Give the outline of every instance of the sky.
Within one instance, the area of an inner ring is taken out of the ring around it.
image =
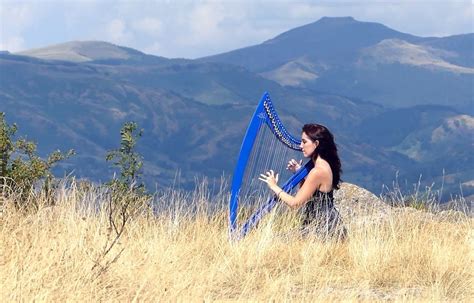
[[[439,37],[474,32],[473,11],[474,7],[473,0],[400,0],[396,1],[366,0],[351,1],[333,0],[310,1],[266,0],[195,1],[185,0],[51,0],[0,0],[0,49],[15,52],[76,40],[99,40],[133,48],[146,53],[171,58],[198,58],[261,43],[293,28],[317,21],[322,17],[353,16],[356,20],[381,23],[395,30],[419,36],[435,36]]]

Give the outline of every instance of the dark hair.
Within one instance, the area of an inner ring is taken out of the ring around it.
[[[318,124],[305,124],[301,130],[313,141],[319,140],[319,144],[311,156],[311,158],[315,161],[318,156],[327,161],[329,164],[333,174],[332,187],[339,190],[339,183],[343,180],[339,179],[342,173],[341,165],[333,135],[331,133],[325,126]]]

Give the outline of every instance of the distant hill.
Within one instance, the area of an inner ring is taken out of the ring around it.
[[[433,104],[451,106],[473,114],[472,99],[472,87],[474,80],[474,34],[468,34],[441,38],[419,37],[399,32],[377,23],[357,21],[351,17],[329,18],[325,17],[316,22],[293,29],[261,44],[199,59],[202,61],[227,63],[243,66],[285,86],[300,87],[355,97],[392,107],[405,107],[414,105]]]
[[[140,62],[149,64],[150,63],[158,64],[169,61],[169,60],[163,57],[159,57],[145,54],[141,52],[131,48],[116,45],[111,43],[100,41],[72,41],[69,42],[53,45],[41,48],[28,50],[16,53],[15,54],[23,56],[27,56],[45,60],[67,61],[70,62],[80,63],[96,61],[98,63],[105,63],[132,62],[136,63]]]
[[[193,186],[196,175],[211,178],[230,177],[249,118],[264,91],[269,91],[277,109],[290,132],[298,136],[302,123],[319,122],[333,129],[342,156],[345,181],[357,184],[378,193],[384,184],[391,184],[397,174],[410,188],[422,173],[425,184],[444,184],[445,193],[459,192],[460,183],[466,196],[474,194],[474,177],[472,152],[472,85],[468,91],[466,86],[472,78],[472,59],[466,39],[473,39],[473,34],[441,38],[422,38],[398,32],[376,23],[359,22],[351,18],[324,18],[316,22],[284,33],[259,45],[220,55],[194,60],[162,58],[105,42],[72,42],[15,54],[0,52],[0,111],[6,112],[7,121],[19,123],[20,133],[38,141],[40,152],[45,154],[54,149],[76,149],[77,155],[60,167],[58,174],[73,170],[76,176],[105,181],[112,173],[104,159],[106,151],[117,146],[120,127],[126,121],[134,120],[146,131],[138,146],[145,159],[145,176],[149,186],[167,186],[179,183],[188,187]]]
[[[409,41],[417,40],[420,38],[398,32],[380,24],[357,21],[351,17],[340,17],[334,18],[324,17],[316,22],[290,30],[260,44],[200,59],[206,61],[229,63],[244,66],[255,72],[263,72],[272,70],[286,63],[294,61],[303,57],[315,63],[319,63],[328,67],[335,65],[343,65],[354,61],[357,57],[358,50],[375,44],[387,38],[397,38]]]
[[[474,33],[469,33],[469,34],[449,36],[450,37],[436,38],[428,38],[423,40],[420,44],[426,46],[431,47],[435,49],[441,49],[446,51],[443,56],[443,59],[453,64],[461,66],[470,67],[474,67]]]
[[[358,102],[338,96],[282,88],[277,84],[237,67],[204,63],[173,64],[165,68],[150,66],[148,71],[128,65],[115,66],[45,61],[16,56],[0,56],[1,72],[15,76],[3,78],[0,97],[2,108],[7,108],[7,119],[18,123],[23,131],[41,142],[40,151],[45,153],[49,150],[75,148],[79,154],[73,160],[75,172],[82,176],[104,179],[108,174],[103,158],[107,150],[116,144],[120,127],[123,121],[136,120],[145,130],[142,147],[147,163],[147,177],[168,185],[173,179],[177,169],[182,170],[183,182],[193,182],[196,174],[218,177],[224,172],[231,173],[247,122],[262,92],[267,88],[272,88],[272,96],[289,129],[296,134],[300,131],[301,121],[311,121],[315,120],[334,125],[335,130],[342,130],[381,110],[380,106],[364,102]],[[206,98],[201,94],[208,84],[208,94]],[[222,86],[221,91],[211,87],[218,84]],[[349,111],[352,115],[346,115],[343,111]],[[220,95],[224,90],[228,96]],[[351,157],[352,151],[346,153]]]

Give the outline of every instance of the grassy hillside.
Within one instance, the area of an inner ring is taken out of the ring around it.
[[[111,230],[104,196],[96,189],[79,190],[75,183],[58,191],[55,206],[41,206],[37,212],[25,214],[10,207],[11,199],[2,200],[3,211],[0,217],[0,261],[1,301],[138,301],[212,300],[383,301],[468,301],[473,298],[474,266],[474,219],[459,215],[429,215],[425,212],[403,209],[394,209],[383,216],[375,214],[346,220],[350,238],[344,243],[323,243],[311,238],[301,238],[290,235],[295,226],[296,213],[282,207],[244,240],[236,243],[229,242],[227,236],[226,194],[211,196],[204,186],[187,195],[177,191],[158,193],[155,200],[163,211],[155,216],[146,211],[129,221],[124,234],[110,252],[104,255],[104,249],[115,235]],[[35,200],[41,205],[44,201],[40,194]]]

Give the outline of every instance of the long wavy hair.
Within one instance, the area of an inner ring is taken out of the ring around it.
[[[313,141],[319,140],[319,144],[311,156],[314,162],[318,156],[325,160],[329,163],[333,175],[332,186],[335,189],[339,189],[339,183],[342,181],[341,178],[342,171],[340,157],[339,159],[337,147],[334,140],[334,136],[332,134],[325,126],[318,124],[305,124],[301,130]]]

